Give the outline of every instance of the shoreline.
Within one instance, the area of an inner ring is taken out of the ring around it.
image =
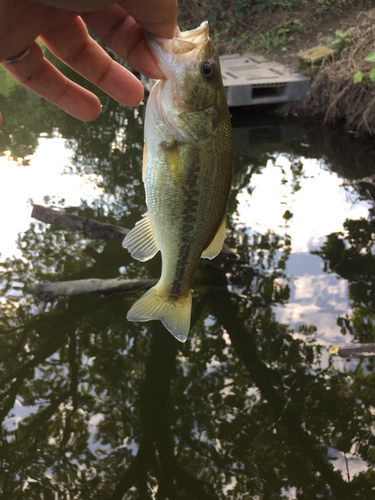
[[[375,64],[363,59],[375,50],[375,11],[373,2],[368,1],[334,0],[292,0],[263,2],[259,1],[238,2],[222,0],[214,10],[209,0],[202,0],[193,4],[186,0],[180,0],[179,21],[181,29],[190,29],[203,19],[208,19],[210,23],[210,34],[221,55],[235,53],[254,52],[290,67],[296,71],[303,72],[298,66],[297,53],[311,48],[317,45],[329,45],[339,51],[332,61],[326,60],[314,74],[310,75],[312,79],[308,93],[298,101],[281,105],[276,109],[276,113],[286,116],[295,115],[314,118],[324,123],[333,125],[339,122],[346,129],[367,137],[375,137],[375,83],[370,80],[369,75]],[[364,75],[361,83],[354,83],[354,76],[360,72]],[[235,5],[245,5],[240,12],[235,10]],[[268,10],[263,6],[267,5],[273,7]]]

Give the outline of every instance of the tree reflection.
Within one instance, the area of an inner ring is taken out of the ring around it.
[[[339,233],[331,233],[327,238],[320,251],[315,253],[324,259],[325,272],[334,273],[349,282],[349,297],[351,308],[351,313],[337,318],[337,322],[343,334],[351,333],[355,341],[362,343],[375,341],[375,304],[374,300],[375,286],[374,278],[375,272],[374,238],[375,232],[375,210],[373,206],[369,211],[368,219],[362,218],[357,220],[347,219],[343,226],[343,231]],[[361,392],[363,405],[373,406],[368,396],[374,390],[374,358],[360,360],[353,370],[349,371],[353,381],[353,393]],[[374,436],[368,436],[367,441],[362,439],[358,445],[364,459],[374,466],[374,459],[375,441]],[[353,442],[352,434],[354,428],[349,428],[340,437],[340,445],[349,450]],[[357,425],[356,434],[363,436],[364,426]],[[374,475],[368,473],[371,483],[375,483]],[[365,480],[360,475],[354,482]],[[373,203],[372,194],[368,195]],[[359,193],[362,198],[363,193]],[[349,426],[352,427],[354,422]]]
[[[0,483],[3,498],[52,498],[55,491],[61,498],[164,499],[285,498],[292,491],[299,500],[371,498],[374,486],[373,460],[374,452],[372,397],[373,376],[359,364],[354,370],[340,371],[325,359],[323,349],[315,341],[315,326],[302,326],[298,332],[276,320],[274,306],[288,302],[290,292],[285,267],[292,246],[289,236],[251,234],[230,216],[227,243],[238,251],[241,260],[231,261],[221,256],[213,262],[201,261],[194,282],[192,329],[186,344],[180,344],[157,322],[142,324],[126,322],[126,312],[136,298],[120,296],[105,297],[89,296],[55,300],[41,315],[37,304],[22,292],[24,284],[33,282],[118,276],[121,267],[129,278],[159,277],[160,259],[149,263],[135,262],[119,243],[88,240],[79,234],[34,224],[19,239],[22,257],[0,263],[2,307],[0,319],[1,456]],[[72,210],[86,216],[130,227],[139,217],[138,208],[143,202],[140,167],[142,151],[142,110],[126,110],[109,100],[99,121],[83,125],[64,115],[58,123],[59,133],[68,138],[74,151],[74,169],[99,175],[106,194],[113,196]],[[347,228],[349,236],[331,235],[320,253],[329,268],[351,282],[350,294],[359,317],[367,318],[360,327],[353,318],[342,318],[343,328],[350,328],[360,341],[369,341],[373,331],[372,239],[374,231],[372,218]],[[235,182],[229,210],[235,212],[237,192],[249,183],[252,172],[262,164],[270,149],[255,152],[252,143],[237,149]],[[333,466],[336,454],[360,456],[364,462],[363,471],[353,477]],[[296,156],[293,166],[293,188],[298,189],[301,173]]]
[[[10,151],[11,156],[16,160],[18,159],[24,166],[28,164],[27,157],[35,152],[40,134],[45,134],[51,137],[56,126],[54,124],[56,113],[50,103],[44,102],[37,96],[23,87],[19,86],[15,86],[10,91],[7,98],[0,94],[0,106],[3,116],[3,122],[0,132],[0,151]]]
[[[280,283],[289,246],[272,234],[251,241],[244,235],[232,233],[242,260],[233,264],[221,258],[213,263],[201,262],[194,286],[196,293],[193,315],[195,323],[188,341],[182,348],[157,322],[141,326],[125,322],[126,311],[133,300],[117,296],[104,298],[78,297],[59,301],[44,315],[35,318],[31,302],[8,312],[3,319],[8,331],[2,335],[3,372],[2,385],[2,485],[4,494],[17,491],[32,498],[42,492],[55,491],[81,498],[152,498],[157,490],[159,498],[239,498],[241,494],[251,497],[277,498],[289,488],[296,487],[300,498],[361,498],[370,483],[359,475],[349,485],[333,469],[329,459],[331,447],[348,453],[354,443],[360,448],[368,448],[373,418],[361,399],[359,385],[352,387],[355,374],[348,380],[347,374],[319,366],[321,351],[314,341],[294,339],[290,328],[275,321],[272,306],[288,299],[288,285]],[[48,277],[48,259],[40,259],[44,242],[39,238],[39,247],[31,242],[35,228],[27,232],[31,244],[25,247],[30,275]],[[10,425],[13,406],[17,401],[32,411],[13,430]],[[65,256],[60,254],[58,259],[67,261],[82,242],[75,241]],[[17,262],[13,262],[13,268],[6,276],[9,284],[15,281]],[[88,258],[79,264],[94,272],[96,264]],[[46,229],[46,241],[51,249],[51,240]],[[219,291],[228,287],[235,292]]]
[[[317,253],[325,260],[325,271],[335,273],[349,281],[349,297],[353,310],[352,317],[340,318],[340,325],[343,329],[343,333],[349,332],[354,335],[355,339],[360,342],[373,342],[375,338],[375,320],[374,316],[375,306],[375,284],[374,280],[375,272],[374,242],[375,236],[375,209],[371,208],[368,220],[362,218],[358,220],[347,220],[344,224],[344,232],[330,234],[321,251]]]

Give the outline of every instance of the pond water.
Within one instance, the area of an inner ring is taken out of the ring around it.
[[[221,255],[212,262],[201,261],[193,285],[192,327],[186,344],[179,343],[157,322],[129,323],[125,313],[140,295],[86,295],[57,299],[43,307],[25,290],[25,284],[91,278],[159,278],[160,256],[144,264],[132,259],[119,242],[90,239],[80,233],[31,220],[32,202],[132,229],[145,201],[141,175],[144,105],[129,110],[102,94],[103,112],[96,122],[83,124],[21,88],[9,83],[3,75],[0,105],[5,120],[0,133],[1,212],[0,265],[0,390],[2,431],[0,445],[0,489],[3,498],[22,499],[318,499],[374,499],[375,477],[374,388],[375,380],[373,358],[350,361],[327,353],[332,343],[374,342],[375,213],[371,192],[356,189],[355,180],[374,174],[375,147],[342,130],[325,128],[312,122],[290,121],[253,108],[233,110],[233,134],[235,150],[235,175],[228,211],[227,244],[238,253],[237,261]]]

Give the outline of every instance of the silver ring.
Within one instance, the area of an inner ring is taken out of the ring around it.
[[[1,62],[9,64],[19,62],[22,60],[28,55],[30,51],[30,47],[28,47],[18,55],[17,56],[6,59],[5,59]]]

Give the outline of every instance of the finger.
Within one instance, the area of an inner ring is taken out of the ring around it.
[[[111,4],[115,3],[114,0],[39,0],[40,3],[48,5],[53,6],[60,9],[66,9],[78,12],[96,10],[101,9]]]
[[[86,26],[80,17],[76,17],[68,19],[63,23],[53,29],[44,33],[40,38],[51,51],[61,60],[88,80],[119,101],[128,106],[134,106],[139,104],[143,97],[143,86],[135,76],[115,61],[89,36]]]
[[[136,23],[134,19],[123,10],[120,6],[116,4],[106,9],[99,11],[82,14],[82,18],[87,24],[101,40],[132,67],[147,77],[158,79],[164,77],[159,68],[148,46],[141,27]]]
[[[16,63],[10,64],[2,63],[3,68],[22,84],[41,96],[58,106],[73,116],[84,121],[90,121],[95,119],[99,115],[101,108],[100,101],[95,95],[69,80],[44,58],[42,50],[35,41],[30,47],[30,51],[27,57]]]
[[[137,22],[142,28],[156,35],[166,38],[171,38],[175,35],[177,26],[177,0],[118,0],[117,2],[113,0],[39,0],[40,3],[56,7],[62,9],[79,12],[89,12],[103,9],[112,4],[117,3],[123,7]]]
[[[43,5],[36,1],[26,0],[0,0],[0,61],[10,58],[18,54],[31,45],[38,36],[45,31],[57,25],[64,19],[73,14],[63,9],[57,9]]]
[[[176,36],[177,24],[177,0],[147,0],[147,6],[145,1],[123,0],[118,0],[118,3],[124,8],[127,13],[131,15],[140,26],[147,31],[163,38],[172,38]]]

